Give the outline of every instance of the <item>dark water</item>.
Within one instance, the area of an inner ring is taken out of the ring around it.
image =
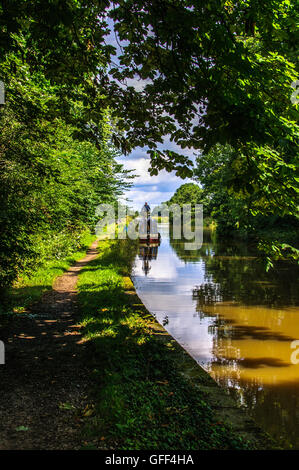
[[[186,251],[182,241],[168,239],[168,226],[162,225],[160,229],[162,236],[162,244],[149,251],[140,246],[140,253],[136,258],[133,274],[133,280],[140,298],[157,319],[169,332],[210,374],[220,384],[243,405],[247,407],[258,423],[285,447],[299,448],[299,309],[298,270],[286,263],[280,263],[275,270],[266,273],[262,262],[246,245],[233,242],[220,243],[212,232],[205,230],[203,246],[197,251]]]

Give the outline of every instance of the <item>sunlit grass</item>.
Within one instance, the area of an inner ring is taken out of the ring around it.
[[[44,262],[42,266],[39,267],[29,275],[25,275],[19,278],[7,292],[7,312],[19,314],[24,313],[30,304],[39,300],[44,293],[52,288],[53,281],[65,272],[77,261],[84,257],[88,248],[95,239],[96,237],[86,230],[82,235],[80,242],[80,249],[71,254],[59,259],[51,259]]]
[[[233,435],[223,423],[216,423],[211,410],[203,395],[186,380],[176,368],[172,345],[169,341],[161,342],[153,329],[153,319],[146,311],[134,293],[132,283],[128,277],[136,251],[136,244],[131,241],[106,240],[99,243],[99,257],[82,270],[78,281],[79,301],[82,314],[81,324],[85,341],[88,345],[88,364],[93,373],[94,385],[94,414],[88,420],[84,431],[85,439],[91,446],[122,449],[209,449],[243,448],[247,445],[237,436]]]

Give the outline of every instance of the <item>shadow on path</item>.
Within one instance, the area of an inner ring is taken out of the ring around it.
[[[6,331],[0,334],[6,348],[6,364],[0,367],[0,449],[77,449],[81,447],[81,420],[78,410],[86,405],[89,377],[85,360],[86,350],[81,337],[80,329],[76,322],[78,318],[76,299],[76,285],[79,272],[84,266],[97,257],[97,241],[92,244],[85,257],[79,261],[63,275],[56,279],[52,291],[46,293],[40,301],[31,307],[29,314],[12,321]]]

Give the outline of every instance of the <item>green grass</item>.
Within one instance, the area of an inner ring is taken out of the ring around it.
[[[105,448],[137,450],[152,450],[235,449],[248,448],[247,444],[234,434],[222,422],[216,422],[205,396],[186,379],[177,369],[173,344],[168,340],[161,340],[161,335],[155,330],[153,318],[147,313],[134,292],[128,276],[136,250],[134,243],[127,240],[101,241],[99,248],[99,257],[83,269],[79,278],[79,302],[83,316],[82,325],[87,346],[87,358],[93,377],[92,411],[86,419],[84,434],[87,448]]]
[[[85,230],[76,242],[73,253],[69,253],[70,247],[67,254],[55,259],[47,259],[34,271],[28,275],[23,276],[10,288],[6,291],[1,313],[14,314],[23,313],[29,305],[37,301],[47,291],[51,289],[54,279],[63,274],[67,269],[84,256],[88,248],[95,239],[95,235],[92,235],[89,230]]]

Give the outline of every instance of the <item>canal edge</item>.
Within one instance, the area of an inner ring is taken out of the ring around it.
[[[166,330],[146,307],[138,295],[133,282],[131,276],[123,276],[124,281],[125,293],[130,296],[130,303],[137,308],[140,315],[150,321],[151,327],[159,341],[166,343],[171,343],[174,351],[177,366],[179,371],[192,385],[200,390],[204,395],[208,404],[212,410],[216,421],[220,421],[224,423],[237,435],[250,443],[256,450],[274,450],[281,449],[278,444],[267,432],[263,430],[249,414],[245,408],[238,405],[237,401],[232,398],[202,367]]]

